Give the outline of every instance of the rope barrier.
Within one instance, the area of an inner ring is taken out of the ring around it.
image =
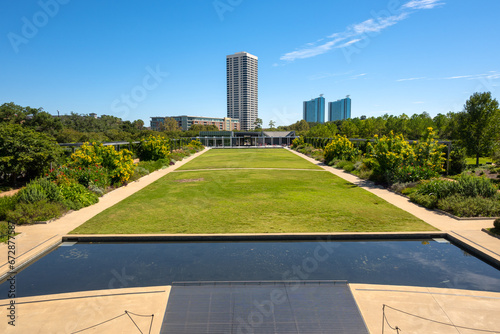
[[[439,324],[453,327],[456,329],[463,329],[482,332],[489,333],[500,333],[500,331],[496,330],[496,331],[492,330],[480,329],[455,325],[427,318],[417,315],[401,310],[395,308],[387,305],[383,304],[383,317],[387,322],[387,323],[391,329],[396,330],[397,330],[399,334],[400,329],[397,326],[394,328],[391,327],[387,319],[385,312],[385,307],[404,314],[424,320],[435,323]],[[384,329],[382,325],[382,334]]]
[[[124,313],[117,316],[104,321],[98,324],[70,333],[73,334],[79,333],[93,328],[94,328],[111,321],[121,317],[125,315],[127,315],[141,334],[143,334],[143,333],[135,322],[130,315],[131,314],[136,316],[145,317],[151,317],[151,321],[149,331],[150,334],[151,332],[154,316],[154,314],[150,315],[142,315],[138,314],[125,310]]]

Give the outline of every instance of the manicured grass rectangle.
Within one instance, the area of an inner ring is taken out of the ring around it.
[[[205,169],[228,168],[279,168],[302,169],[321,169],[321,168],[307,161],[284,149],[211,149],[198,158],[182,166],[179,170],[194,170]]]
[[[180,233],[250,233],[343,232],[414,231],[431,231],[435,229],[412,215],[392,205],[372,194],[327,172],[284,170],[227,170],[223,171],[200,171],[171,173],[142,190],[96,216],[72,232],[83,234]],[[207,153],[216,154],[229,151],[214,151]]]

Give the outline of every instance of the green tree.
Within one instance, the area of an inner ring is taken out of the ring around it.
[[[258,117],[254,123],[256,129],[261,129],[263,124],[263,123],[262,119],[259,118]]]
[[[144,121],[140,119],[138,120],[136,120],[132,122],[132,124],[136,129],[141,130],[144,128]]]
[[[343,121],[341,126],[340,129],[340,133],[344,135],[349,138],[354,138],[358,133],[358,129],[356,125],[352,120],[353,119],[349,119],[344,121]]]
[[[178,124],[178,123],[174,118],[168,117],[166,117],[164,122],[160,125],[160,131],[171,132],[181,131],[181,129]]]
[[[272,120],[270,120],[269,122],[269,126],[272,130],[274,128],[275,124],[276,123]]]
[[[311,128],[310,129],[307,133],[307,137],[326,138],[333,138],[338,132],[338,130],[336,124],[332,122],[327,122],[329,123],[319,124]]]
[[[61,156],[62,150],[51,137],[43,133],[36,132],[35,130],[15,124],[5,124],[0,126],[0,177],[15,184],[20,177],[31,179],[41,175],[49,169],[52,162],[56,162]]]
[[[459,139],[462,146],[466,149],[468,154],[476,157],[476,166],[479,166],[479,158],[483,155],[487,155],[491,153],[494,144],[498,138],[500,126],[500,114],[498,101],[492,97],[490,92],[480,93],[475,92],[466,102],[464,107],[464,111],[459,114],[458,125],[459,131]]]
[[[51,115],[41,109],[32,109],[31,117],[27,119],[26,124],[27,126],[31,127],[37,131],[46,133],[55,136],[57,132],[61,131],[63,127],[62,123],[60,119]]]

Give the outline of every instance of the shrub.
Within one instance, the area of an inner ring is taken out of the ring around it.
[[[444,151],[445,145],[440,145],[436,139],[436,134],[432,127],[427,127],[427,133],[423,136],[422,140],[418,141],[414,148],[416,156],[416,164],[424,168],[433,171],[437,175],[445,171],[443,167],[446,161],[445,155]]]
[[[155,161],[161,159],[167,159],[170,154],[170,139],[160,136],[155,136],[151,135],[147,138],[141,139],[139,144],[137,148],[137,154],[140,160],[145,161]]]
[[[303,137],[301,136],[302,137],[297,137],[292,141],[291,148],[296,149],[300,146],[303,146],[305,143]]]
[[[182,149],[179,149],[172,151],[171,155],[171,159],[175,160],[176,161],[180,161],[185,158],[184,157],[188,156],[184,150]]]
[[[343,160],[352,161],[362,153],[353,145],[349,139],[345,136],[336,135],[329,144],[325,147],[324,151],[325,161],[330,161],[334,159],[338,159]]]
[[[500,216],[500,201],[498,197],[493,198],[473,197],[467,197],[459,195],[454,195],[439,200],[437,206],[440,209],[460,217],[483,217]]]
[[[362,179],[368,180],[372,178],[373,170],[365,170],[361,169],[359,172],[359,177]]]
[[[98,186],[93,184],[94,183],[90,183],[87,189],[98,196],[98,197],[102,197],[105,193],[105,189],[102,188]]]
[[[30,179],[40,176],[50,168],[50,164],[57,161],[62,156],[62,150],[52,137],[44,133],[38,132],[32,129],[15,124],[5,124],[0,126],[0,177],[14,184],[20,176]]]
[[[498,218],[494,220],[494,228],[499,231],[500,231],[500,218]]]
[[[52,182],[46,178],[40,178],[34,180],[27,184],[27,186],[21,189],[17,195],[20,202],[27,203],[32,203],[37,202],[42,200],[46,200],[54,202],[61,202],[63,198],[62,192],[56,183]]]
[[[458,189],[458,183],[453,181],[438,179],[427,181],[423,181],[418,187],[416,192],[420,195],[434,195],[437,199],[441,199],[457,193]]]
[[[467,161],[466,150],[457,146],[452,146],[452,149],[450,153],[450,163],[449,174],[454,175],[462,173],[467,167]]]
[[[348,162],[348,163],[344,165],[343,170],[347,172],[352,172],[355,168],[354,164],[352,162]]]
[[[84,187],[80,184],[75,182],[71,182],[67,185],[60,186],[62,194],[64,198],[63,202],[69,209],[76,210],[89,206],[98,202],[98,196]]]
[[[404,165],[399,168],[395,169],[392,178],[393,182],[413,182],[421,180],[426,180],[437,177],[440,175],[431,168],[426,166],[412,165]]]
[[[460,195],[468,197],[474,197],[478,196],[485,197],[492,197],[496,195],[498,190],[494,184],[488,178],[484,177],[477,177],[472,175],[466,174],[462,174],[457,180],[457,191]]]
[[[373,144],[369,144],[367,149],[369,153],[367,155],[372,161],[374,173],[374,176],[389,183],[394,183],[394,175],[398,169],[406,165],[412,165],[416,163],[416,155],[411,146],[404,138],[402,135],[396,135],[391,131],[389,135],[380,138],[376,135],[375,135]]]
[[[411,201],[415,203],[419,204],[429,209],[433,209],[436,207],[438,200],[436,195],[432,194],[426,195],[428,194],[421,194],[417,192],[414,192],[409,195]]]
[[[90,165],[86,167],[72,167],[64,165],[52,170],[48,173],[46,175],[49,180],[54,181],[59,184],[62,183],[67,183],[69,179],[74,179],[85,187],[89,187],[90,183],[101,188],[105,188],[109,186],[111,181],[107,170],[100,165],[96,164],[94,165]]]
[[[70,166],[75,167],[88,167],[92,165],[98,165],[107,169],[112,183],[123,183],[129,180],[133,173],[134,165],[131,152],[125,148],[117,152],[113,146],[107,146],[93,142],[95,143],[84,143],[76,152],[71,155],[71,161]]]
[[[367,152],[367,157],[373,160],[374,175],[375,179],[382,180],[391,184],[397,182],[410,182],[429,178],[437,176],[444,171],[443,166],[445,159],[444,154],[442,150],[444,146],[439,144],[434,138],[435,134],[432,128],[427,128],[428,132],[422,141],[420,141],[413,147],[406,141],[402,135],[396,135],[391,131],[389,135],[381,138],[374,136],[374,143],[368,145]]]
[[[403,193],[403,191],[412,183],[401,183],[400,182],[393,184],[389,189],[397,193]]]
[[[45,200],[41,200],[33,203],[18,203],[13,211],[9,211],[7,215],[7,220],[15,223],[20,225],[23,224],[32,224],[38,221],[46,221],[58,217],[62,215],[66,208],[60,203],[56,203]]]
[[[16,196],[2,196],[4,197],[0,197],[0,221],[5,220],[8,212],[14,209],[18,201],[17,202]]]
[[[8,239],[9,231],[9,227],[7,222],[5,221],[0,221],[0,242],[6,242]]]
[[[196,151],[200,151],[204,149],[204,147],[202,143],[198,140],[192,140],[187,146],[194,148]]]

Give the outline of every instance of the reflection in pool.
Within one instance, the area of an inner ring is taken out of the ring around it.
[[[100,289],[168,285],[175,281],[242,281],[265,280],[346,280],[353,283],[404,285],[479,290],[500,292],[500,271],[450,243],[437,242],[432,240],[369,241],[245,242],[120,243],[80,243],[60,247],[31,265],[17,275],[18,297]],[[4,282],[0,287],[0,299],[6,298],[8,287]]]

